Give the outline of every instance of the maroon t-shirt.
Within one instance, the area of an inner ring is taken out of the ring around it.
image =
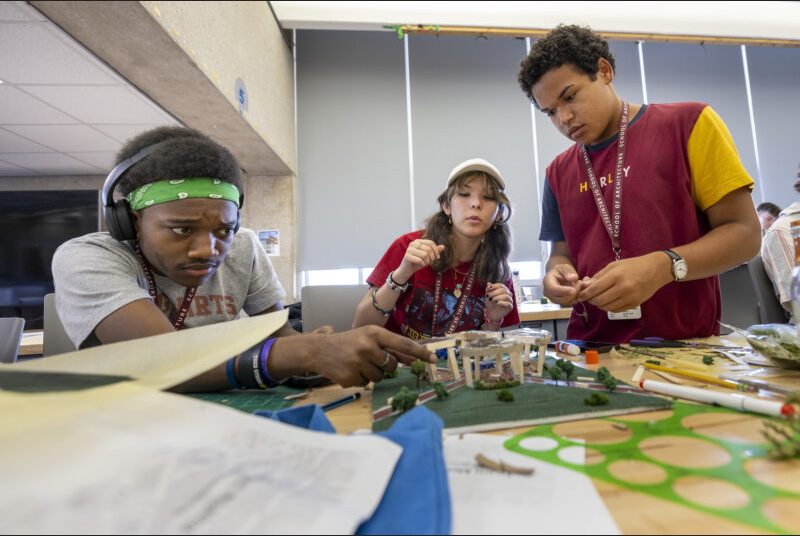
[[[629,258],[694,242],[711,229],[706,217],[695,204],[687,144],[699,116],[706,105],[699,103],[677,103],[646,106],[632,122],[627,132],[623,181],[620,238],[623,258]],[[641,305],[642,318],[638,320],[609,320],[606,312],[585,302],[588,317],[584,318],[582,304],[575,304],[567,332],[569,338],[607,342],[625,342],[638,337],[655,336],[678,339],[718,335],[721,315],[721,301],[718,277],[667,284]],[[546,170],[547,182],[556,201],[561,227],[579,276],[592,276],[615,259],[609,236],[598,212],[579,148],[577,143],[559,155]],[[588,148],[592,164],[610,214],[613,206],[614,178],[617,153],[617,136],[610,140]]]
[[[409,287],[398,300],[394,309],[388,318],[385,327],[391,331],[416,339],[444,335],[451,322],[456,311],[458,300],[453,293],[458,283],[462,283],[462,290],[466,289],[467,275],[472,266],[471,261],[457,266],[456,271],[449,269],[443,273],[437,318],[433,322],[433,318],[436,273],[429,266],[415,272],[409,281]],[[416,231],[399,237],[389,247],[367,280],[370,286],[379,287],[385,283],[387,275],[399,266],[410,243],[423,236],[423,231]],[[475,277],[461,317],[455,330],[456,332],[478,329],[483,325],[487,282],[481,282]],[[503,284],[512,292],[513,307],[503,320],[502,327],[518,325],[520,323],[511,278]]]

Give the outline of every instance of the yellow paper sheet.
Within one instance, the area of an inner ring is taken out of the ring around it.
[[[209,370],[267,337],[286,323],[289,311],[284,310],[268,314],[217,324],[205,326],[134,340],[100,346],[27,362],[10,365],[8,370],[99,374],[133,377],[135,384],[156,389],[168,389]]]

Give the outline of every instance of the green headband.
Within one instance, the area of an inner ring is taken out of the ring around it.
[[[216,179],[208,178],[189,178],[181,179],[165,180],[146,184],[130,192],[128,196],[131,210],[137,211],[151,206],[189,198],[210,198],[231,201],[239,208],[240,196],[238,188],[233,184]]]

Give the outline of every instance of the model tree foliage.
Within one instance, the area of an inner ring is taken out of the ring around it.
[[[559,359],[551,364],[545,365],[545,374],[555,381],[557,385],[559,380],[564,380],[568,382],[576,379],[575,366],[573,362],[566,359]]]
[[[609,401],[607,396],[601,393],[593,392],[584,401],[585,405],[596,406],[608,404]]]
[[[505,402],[513,402],[515,398],[513,394],[510,390],[506,389],[501,389],[496,392],[496,395],[499,400]]]
[[[419,389],[421,380],[425,379],[426,375],[426,366],[424,362],[417,360],[412,363],[411,367],[411,371],[414,376],[416,376],[416,388]]]
[[[403,413],[415,407],[418,396],[416,392],[410,390],[404,386],[393,396],[391,404],[392,410],[399,410]]]
[[[605,366],[599,368],[596,375],[599,382],[602,383],[611,393],[616,388],[619,382],[609,371]]]
[[[450,396],[450,394],[445,387],[443,383],[439,382],[433,383],[433,388],[436,394],[437,400],[443,400]]]

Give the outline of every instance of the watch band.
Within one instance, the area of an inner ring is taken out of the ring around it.
[[[680,255],[670,249],[664,249],[663,251],[674,261],[684,260],[683,259]]]

